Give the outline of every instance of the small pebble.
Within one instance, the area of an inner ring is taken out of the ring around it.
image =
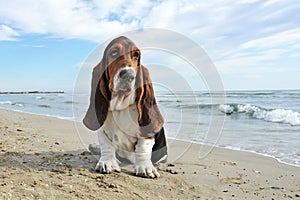
[[[282,189],[280,187],[272,186],[271,189],[278,190]]]
[[[169,172],[171,174],[178,174],[178,172],[170,169],[167,169],[166,172]]]
[[[85,151],[80,154],[81,155],[91,155],[92,153],[88,151]]]
[[[109,188],[117,188],[119,187],[115,184],[111,183],[110,185],[109,183]]]

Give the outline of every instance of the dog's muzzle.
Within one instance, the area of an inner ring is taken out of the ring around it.
[[[120,81],[130,83],[134,80],[135,76],[134,70],[130,69],[122,69],[119,73]]]
[[[133,90],[134,86],[134,82],[136,75],[136,74],[133,68],[127,66],[123,68],[116,74],[115,81],[115,91],[128,93],[129,92]]]

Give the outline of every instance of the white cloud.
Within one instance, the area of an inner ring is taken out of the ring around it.
[[[300,28],[294,28],[296,29],[292,29],[274,34],[270,36],[264,37],[249,41],[241,45],[242,48],[253,48],[258,49],[273,48],[279,46],[283,46],[292,45],[300,42]]]
[[[147,27],[165,28],[181,32],[182,33],[204,39],[203,34],[214,36],[210,34],[220,27],[215,22],[219,21],[222,22],[231,5],[214,1],[210,4],[193,1],[174,1],[170,0],[158,2],[147,0],[134,2],[127,0],[113,0],[109,1],[99,0],[90,1],[78,0],[67,0],[63,1],[57,0],[48,1],[44,0],[40,1],[31,0],[27,0],[21,3],[17,0],[11,0],[4,3],[0,3],[0,21],[4,21],[5,24],[21,29],[24,34],[29,33],[48,34],[56,37],[69,38],[76,38],[102,42],[114,35],[124,32],[140,28]]]
[[[127,23],[123,23],[117,20],[109,19],[109,12],[101,12],[101,10],[95,8],[96,4],[78,0],[75,1],[71,0],[59,1],[61,0],[45,1],[26,0],[26,3],[21,3],[16,0],[12,0],[0,4],[0,19],[5,19],[6,23],[21,30],[25,33],[29,33],[48,34],[56,37],[85,39],[95,41],[103,41],[104,38],[126,31],[137,28],[137,22],[133,21]]]
[[[291,4],[293,5],[283,7],[283,8],[278,9],[274,9],[274,11],[267,13],[269,14],[264,14],[261,18],[261,20],[272,20],[277,18],[284,17],[285,14],[289,12],[298,8],[299,10],[299,5],[297,5]]]
[[[255,3],[261,0],[241,0],[236,3],[243,4],[248,4]]]
[[[294,57],[299,58],[300,56],[300,52],[292,54],[291,53],[291,57]]]
[[[270,71],[275,72],[281,71],[283,66],[279,67],[276,65],[269,63],[280,58],[286,51],[287,50],[281,49],[269,49],[271,50],[259,51],[254,53],[250,53],[248,52],[232,54],[225,59],[216,61],[215,63],[219,71],[223,73],[234,73],[232,72],[239,73],[247,74],[252,73],[261,73]]]
[[[47,46],[43,45],[37,45],[39,44],[35,45],[23,44],[25,45],[21,45],[25,47],[38,48],[43,48]]]
[[[14,30],[8,26],[6,25],[0,25],[0,41],[14,41],[18,40],[15,38],[20,35]]]
[[[263,5],[263,7],[266,7],[271,6],[275,4],[277,4],[281,2],[281,0],[269,0],[265,1],[265,3]]]
[[[9,0],[0,4],[0,19],[3,23],[22,31],[24,34],[29,33],[48,34],[52,36],[66,38],[76,38],[95,41],[102,42],[114,35],[124,32],[145,27],[165,28],[177,31],[191,37],[202,45],[205,45],[207,50],[219,53],[219,48],[227,48],[228,42],[232,46],[234,42],[238,42],[236,37],[244,41],[243,37],[250,39],[256,38],[252,33],[262,32],[270,26],[260,27],[262,16],[269,16],[286,8],[282,5],[280,10],[263,10],[258,7],[253,7],[252,11],[246,6],[255,4],[263,6],[263,3],[256,0],[234,1],[230,0],[224,1],[211,0],[210,3],[198,1],[187,0],[177,1],[170,0],[162,1],[153,1],[149,0],[132,2],[128,0],[96,0],[92,1],[76,0],[55,0],[49,1],[43,0],[39,1],[31,0],[22,1],[22,4],[17,0]],[[215,40],[222,37],[222,39]]]
[[[243,43],[238,47],[226,53],[222,58],[217,60],[215,63],[220,72],[225,73],[257,74],[261,73],[274,72],[282,72],[286,70],[293,62],[295,65],[295,61],[292,61],[293,57],[297,57],[299,53],[300,46],[298,45],[300,42],[300,29],[296,28],[297,29],[293,29],[281,32],[275,34],[270,36],[259,38]]]

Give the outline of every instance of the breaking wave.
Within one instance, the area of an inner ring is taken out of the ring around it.
[[[248,114],[254,118],[262,120],[269,122],[282,123],[289,124],[295,126],[299,126],[300,124],[300,113],[292,110],[280,109],[267,109],[260,107],[248,104],[244,105],[240,104],[221,104],[223,105],[219,105],[219,110],[224,113],[229,115],[235,113],[243,113]]]
[[[24,105],[24,103],[17,102],[5,101],[0,101],[0,105],[5,105],[14,106],[23,107]]]

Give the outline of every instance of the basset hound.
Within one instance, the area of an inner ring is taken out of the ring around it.
[[[128,38],[121,36],[111,41],[105,49],[101,62],[93,68],[90,102],[89,107],[83,121],[84,125],[91,130],[98,130],[98,135],[100,147],[101,155],[95,169],[103,173],[110,173],[114,171],[120,172],[119,160],[123,158],[134,163],[135,174],[139,176],[153,178],[160,176],[154,165],[162,161],[166,161],[167,155],[167,151],[166,140],[163,126],[164,119],[157,105],[149,72],[147,68],[141,64],[141,52],[137,46]]]

